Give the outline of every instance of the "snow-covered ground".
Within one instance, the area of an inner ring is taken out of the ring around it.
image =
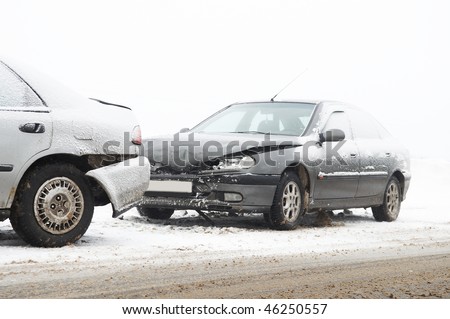
[[[77,262],[90,264],[116,262],[131,262],[143,259],[154,264],[174,263],[178,259],[185,261],[189,260],[244,257],[253,256],[329,254],[342,256],[359,251],[384,254],[388,252],[399,254],[410,248],[431,250],[436,249],[448,249],[450,245],[450,214],[447,204],[449,198],[450,162],[442,160],[421,159],[412,161],[412,169],[413,177],[407,199],[403,203],[398,221],[390,223],[379,223],[374,220],[370,210],[357,209],[350,215],[335,215],[331,226],[315,226],[314,216],[306,216],[304,226],[292,231],[274,231],[267,228],[261,216],[228,217],[223,215],[214,217],[216,226],[212,227],[194,212],[179,211],[168,221],[148,220],[139,216],[135,210],[131,210],[120,219],[112,219],[110,206],[97,208],[91,226],[83,238],[75,244],[66,247],[50,249],[36,248],[27,245],[16,236],[8,221],[0,222],[0,267],[15,264],[46,263],[52,264]]]

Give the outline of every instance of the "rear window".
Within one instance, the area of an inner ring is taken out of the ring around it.
[[[350,118],[353,132],[355,139],[380,139],[381,137],[378,129],[376,120],[374,119],[368,114],[359,110],[351,110],[350,114]]]
[[[35,93],[28,85],[9,68],[2,62],[0,62],[0,107],[19,107],[42,106],[43,104],[39,97]]]

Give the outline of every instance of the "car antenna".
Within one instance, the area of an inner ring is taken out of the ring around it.
[[[269,100],[272,102],[274,102],[274,99],[283,91],[299,78],[299,77],[305,73],[308,69],[307,68],[305,69],[301,72],[291,81],[276,94]]]

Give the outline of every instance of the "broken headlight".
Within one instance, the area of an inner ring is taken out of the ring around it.
[[[227,158],[222,159],[218,165],[214,166],[214,169],[220,170],[225,169],[247,169],[255,165],[255,161],[251,156],[245,155],[240,155],[242,156],[238,156]]]

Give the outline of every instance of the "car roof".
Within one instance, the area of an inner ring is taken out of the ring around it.
[[[239,101],[231,104],[241,104],[260,103],[301,103],[314,104],[316,105],[321,103],[323,101],[319,100],[273,100],[275,101],[267,100],[253,100],[249,101]]]
[[[323,107],[337,106],[347,108],[349,109],[358,108],[350,104],[339,101],[334,100],[302,99],[298,99],[280,100],[278,99],[273,101],[269,100],[261,100],[245,101],[241,101],[233,103],[231,105],[238,104],[260,103],[304,103],[318,105],[320,104]]]

